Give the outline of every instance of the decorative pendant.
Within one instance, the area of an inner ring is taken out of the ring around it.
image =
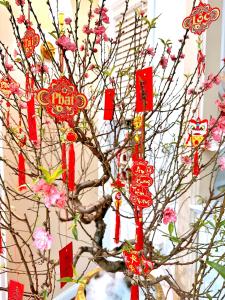
[[[24,51],[27,58],[30,58],[33,54],[35,50],[35,49],[39,44],[40,40],[40,36],[36,33],[35,34],[35,30],[31,27],[28,27],[23,38],[22,37],[22,42]]]

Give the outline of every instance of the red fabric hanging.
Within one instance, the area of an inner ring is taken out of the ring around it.
[[[35,107],[34,88],[34,80],[32,76],[27,72],[26,77],[26,89],[27,107],[27,113],[28,125],[29,137],[32,142],[36,142],[37,140],[37,129],[35,113]]]
[[[106,89],[105,92],[105,99],[104,116],[104,120],[112,120],[115,108],[115,100],[114,102],[115,94],[115,90],[113,89]]]
[[[136,226],[136,239],[135,250],[139,251],[142,250],[143,250],[144,244],[143,230],[142,213],[142,209],[138,208],[140,209],[135,208],[135,212],[136,218],[135,216]]]
[[[193,175],[196,176],[198,176],[200,172],[199,161],[199,159],[198,150],[195,150],[194,157],[193,171]]]
[[[71,143],[69,149],[69,156],[68,173],[68,188],[70,191],[74,191],[75,187],[75,156],[74,145],[75,144]]]
[[[150,67],[145,69],[139,70],[136,71],[136,112],[142,112],[149,111],[153,110],[153,72],[152,67]]]
[[[18,178],[19,190],[21,191],[25,189],[27,188],[24,186],[26,183],[25,166],[25,159],[22,152],[20,152],[18,156]]]
[[[204,73],[205,69],[205,56],[202,52],[202,50],[200,50],[199,49],[197,58],[198,64],[198,75],[202,75],[200,74]]]
[[[62,174],[62,179],[64,183],[66,183],[67,177],[67,173],[66,168],[67,170],[66,155],[66,143],[64,142],[63,141],[61,146],[62,156],[62,165],[61,163],[62,169],[65,171]]]
[[[115,230],[115,243],[118,244],[120,240],[120,211],[119,209],[120,205],[120,201],[122,200],[116,200],[116,215]]]
[[[137,285],[131,285],[130,292],[131,290],[131,295],[130,299],[133,300],[139,300],[139,286]]]

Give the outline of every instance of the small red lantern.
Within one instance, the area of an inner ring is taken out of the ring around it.
[[[83,94],[78,93],[77,87],[70,82],[71,81],[64,76],[58,79],[53,79],[48,89],[42,89],[37,92],[37,99],[40,104],[45,107],[48,114],[55,118],[60,122],[66,121],[70,123],[75,115],[81,110],[86,108],[88,102],[86,96]]]
[[[22,37],[22,42],[24,51],[27,58],[30,58],[33,54],[35,49],[39,44],[40,40],[40,36],[39,35],[35,33],[35,31],[32,27],[28,27],[23,38]]]

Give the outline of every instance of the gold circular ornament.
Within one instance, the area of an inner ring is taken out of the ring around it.
[[[52,60],[52,59],[55,55],[56,49],[55,51],[55,47],[51,44],[53,43],[47,41],[47,42],[42,44],[40,47],[40,51],[43,58],[47,60]]]

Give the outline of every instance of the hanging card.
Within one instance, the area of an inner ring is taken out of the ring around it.
[[[152,67],[150,67],[145,69],[136,71],[136,112],[142,112],[149,111],[153,110],[153,72]]]
[[[67,277],[73,277],[73,246],[72,242],[70,243],[59,251],[60,269],[60,277],[61,279]],[[65,286],[66,284],[66,282],[61,282],[61,288]]]
[[[114,111],[115,107],[115,100],[114,102],[115,94],[115,90],[113,89],[106,89],[105,92],[105,99],[104,116],[104,120],[112,120],[113,118]]]
[[[21,300],[23,299],[24,289],[24,285],[18,282],[11,280],[9,281],[8,294],[8,300]]]

